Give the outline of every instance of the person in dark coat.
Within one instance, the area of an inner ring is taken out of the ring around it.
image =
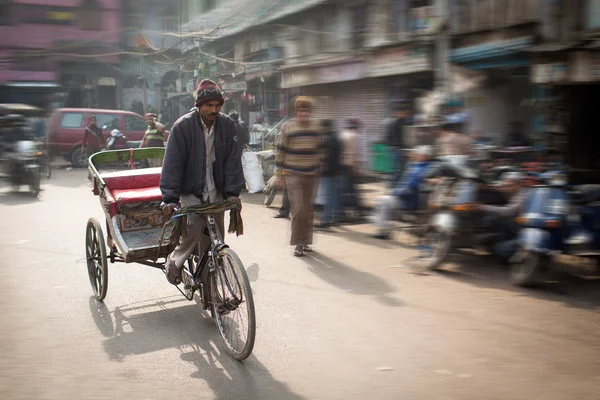
[[[233,120],[237,135],[238,141],[238,145],[240,148],[241,153],[249,143],[250,138],[249,135],[249,131],[247,126],[244,122],[239,119],[239,115],[237,111],[233,110],[229,113],[229,117]]]
[[[406,103],[399,103],[394,105],[394,116],[395,118],[388,126],[386,143],[392,156],[393,163],[392,182],[392,186],[402,177],[402,167],[404,162],[403,157],[403,150],[405,146],[405,127],[408,123],[408,109]]]
[[[342,144],[337,134],[333,129],[333,124],[331,120],[326,119],[320,122],[323,129],[323,139],[322,143],[324,158],[321,176],[321,183],[323,184],[324,196],[324,209],[320,223],[315,226],[321,228],[326,228],[339,223],[341,210],[342,172],[341,158],[342,152]]]
[[[185,207],[228,200],[236,202],[241,210],[240,193],[245,184],[235,126],[232,120],[226,115],[220,113],[224,100],[222,92],[215,82],[206,79],[201,81],[198,88],[194,111],[188,113],[174,123],[168,139],[160,182],[163,202],[161,206],[165,217],[170,217],[179,203]],[[206,224],[206,219],[199,216],[189,216],[186,235],[181,238],[180,242],[168,258],[166,265],[166,275],[171,284],[180,284],[183,264],[201,241]],[[224,214],[221,213],[214,215],[220,234],[224,238]]]

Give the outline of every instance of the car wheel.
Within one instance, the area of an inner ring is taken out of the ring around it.
[[[87,155],[83,152],[82,152],[80,148],[75,148],[72,153],[71,156],[71,160],[70,160],[73,166],[79,168],[83,168],[87,167],[88,163],[88,159]]]

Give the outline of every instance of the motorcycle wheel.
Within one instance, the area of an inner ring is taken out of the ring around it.
[[[34,197],[38,197],[41,189],[40,185],[41,181],[41,177],[40,170],[36,169],[29,172],[28,182],[29,190],[30,194]]]
[[[270,206],[273,202],[277,194],[277,191],[272,189],[265,195],[264,205],[266,206]]]
[[[523,256],[522,256],[520,261],[510,265],[510,280],[512,284],[522,287],[531,287],[538,283],[541,277],[541,273],[549,261],[547,256],[529,251]]]
[[[44,175],[46,179],[50,179],[52,174],[51,165],[51,159],[48,155],[44,155],[40,161],[41,161],[41,166],[43,171],[43,175]]]
[[[423,258],[424,263],[420,266],[425,270],[431,271],[438,269],[449,253],[452,241],[451,236],[445,233],[434,230],[430,230],[425,233],[420,242],[421,251],[425,250],[429,250],[430,254]]]

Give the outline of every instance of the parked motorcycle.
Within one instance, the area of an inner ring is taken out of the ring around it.
[[[543,272],[549,268],[554,254],[563,254],[600,259],[600,185],[586,185],[569,188],[565,174],[557,172],[550,173],[546,183],[531,188],[522,213],[517,219],[522,228],[520,235],[520,249],[512,260],[510,275],[511,282],[519,286],[533,286],[542,278]]]
[[[19,190],[22,185],[27,185],[32,196],[37,197],[41,190],[41,176],[40,165],[38,161],[38,152],[36,142],[32,140],[22,140],[15,143],[12,154],[7,158],[8,172],[8,176],[14,190]]]
[[[432,216],[419,245],[419,249],[422,254],[420,258],[424,263],[423,268],[427,270],[433,270],[439,267],[446,258],[452,248],[472,248],[479,246],[490,250],[492,244],[502,235],[492,230],[479,211],[476,211],[474,204],[479,203],[499,205],[506,203],[506,199],[498,192],[481,189],[482,184],[492,184],[492,182],[485,180],[480,172],[461,165],[443,164],[437,172],[441,180],[435,194],[430,201],[430,208],[437,210]],[[505,168],[503,172],[511,171]]]

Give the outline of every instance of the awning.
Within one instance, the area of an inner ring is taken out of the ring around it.
[[[31,82],[8,82],[0,84],[7,87],[22,88],[58,88],[61,86],[56,82],[33,81]]]
[[[527,47],[531,46],[534,37],[529,36],[514,39],[460,48],[453,50],[450,57],[451,61],[455,63],[466,63],[488,59],[515,55],[523,51]]]
[[[523,51],[534,53],[539,53],[556,52],[565,51],[573,48],[578,46],[581,42],[571,42],[567,43],[546,43],[529,47],[523,49]]]
[[[4,103],[0,105],[0,115],[14,114],[18,114],[26,116],[42,116],[46,114],[45,110],[40,108],[25,104],[11,103]]]

